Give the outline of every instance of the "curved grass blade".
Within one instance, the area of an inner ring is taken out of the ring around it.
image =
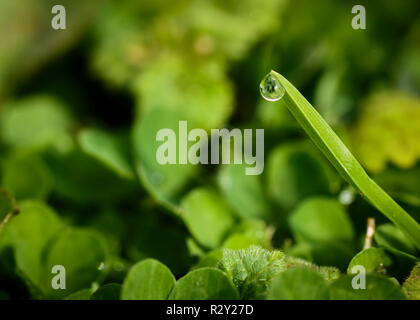
[[[401,207],[378,185],[371,179],[360,164],[332,129],[315,109],[293,85],[284,77],[276,72],[272,71],[267,75],[278,80],[283,87],[285,91],[283,99],[287,107],[315,144],[324,154],[346,181],[352,185],[376,208],[381,212],[412,240],[418,249],[420,249],[420,225]]]

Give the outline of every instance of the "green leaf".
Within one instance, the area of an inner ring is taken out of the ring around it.
[[[375,93],[369,97],[360,108],[361,112],[356,123],[352,129],[351,134],[351,138],[353,142],[355,154],[368,169],[374,172],[384,171],[389,161],[401,168],[411,168],[420,158],[420,144],[417,138],[420,134],[420,100],[417,96],[397,91],[383,91]]]
[[[196,269],[206,267],[218,267],[219,261],[222,259],[223,255],[223,249],[215,249],[217,250],[210,251],[200,258],[199,262],[195,265],[191,269]]]
[[[59,218],[55,212],[50,208],[41,202],[35,201],[25,201],[20,204],[20,213],[14,218],[10,222],[3,231],[10,237],[14,251],[17,268],[23,272],[29,280],[39,288],[45,290],[44,281],[45,272],[50,272],[52,269],[46,270],[43,264],[41,257],[42,252],[46,244],[61,230],[62,226]]]
[[[419,224],[370,178],[362,167],[335,133],[313,107],[293,85],[285,78],[272,70],[272,73],[278,80],[285,89],[284,99],[288,108],[313,141],[324,154],[346,181],[353,185],[369,202],[387,217],[411,239],[420,250],[420,228]]]
[[[323,243],[328,242],[332,243],[337,242],[348,243],[352,241],[354,236],[354,232],[352,224],[342,205],[337,200],[333,199],[317,197],[306,200],[299,205],[292,213],[289,218],[289,224],[293,233],[296,238],[310,243],[315,242]]]
[[[90,298],[92,294],[92,289],[82,289],[80,290],[75,292],[71,294],[64,298],[64,300],[90,300]]]
[[[139,96],[141,111],[147,113],[153,110],[159,110],[164,113],[169,112],[176,112],[182,116],[181,120],[187,120],[191,125],[208,130],[223,126],[233,110],[231,85],[224,72],[224,68],[216,61],[209,60],[202,62],[193,61],[184,55],[172,54],[164,54],[147,66],[133,83],[134,92]]]
[[[132,140],[136,165],[136,171],[142,182],[148,191],[161,203],[171,208],[175,212],[178,205],[180,195],[187,184],[197,173],[198,166],[189,164],[167,164],[161,165],[156,160],[156,155],[158,148],[165,142],[160,142],[156,141],[156,135],[159,130],[165,128],[172,129],[179,138],[179,121],[184,120],[180,114],[172,111],[154,109],[149,112],[145,112],[142,116],[137,118],[134,125],[132,136]]]
[[[235,300],[240,298],[235,287],[229,278],[223,272],[218,269],[206,267],[208,268],[201,268],[190,272],[186,275],[178,280],[169,297],[170,300]]]
[[[117,174],[102,162],[84,152],[78,148],[74,148],[70,153],[64,155],[53,152],[47,154],[45,160],[53,173],[54,171],[55,193],[62,199],[67,200],[73,203],[89,204],[110,203],[117,201],[121,201],[134,193],[136,189],[135,182],[122,177]]]
[[[112,283],[111,284],[107,284],[99,288],[91,295],[89,299],[92,300],[119,300],[120,298],[121,284]]]
[[[151,208],[146,207],[141,209],[143,211],[141,215],[133,215],[125,220],[128,225],[127,236],[125,237],[128,249],[128,258],[133,261],[139,261],[148,258],[153,258],[160,261],[168,267],[177,276],[183,275],[192,263],[192,259],[189,254],[186,242],[187,237],[189,236],[188,231],[181,223],[176,223],[172,220],[168,220],[166,215],[162,215],[162,213]]]
[[[260,299],[264,298],[272,277],[276,274],[285,270],[284,262],[285,263],[283,252],[277,251],[269,251],[257,246],[252,246],[246,249],[237,250],[227,249],[223,249],[223,257],[220,263],[220,268],[226,272],[226,273],[238,289],[239,292],[242,299]]]
[[[279,146],[272,151],[269,156],[267,166],[267,190],[273,200],[283,208],[287,210],[291,209],[300,201],[307,197],[317,195],[329,195],[329,181],[325,170],[321,162],[304,148],[301,145],[289,144]]]
[[[122,137],[114,135],[102,130],[96,129],[84,129],[79,135],[79,142],[83,151],[102,162],[113,170],[122,177],[130,179],[134,179],[134,175],[129,158],[129,152]]]
[[[415,266],[411,272],[409,277],[407,278],[402,287],[408,299],[413,300],[420,300],[420,262],[415,265]]]
[[[121,299],[124,300],[166,300],[175,283],[175,278],[169,269],[164,265],[158,261],[153,259],[146,259],[134,265],[130,270],[122,286]]]
[[[98,281],[104,272],[103,266],[107,267],[107,253],[106,242],[102,235],[95,231],[81,228],[67,228],[51,240],[46,247],[43,253],[45,264],[44,277],[50,296],[61,297],[68,295],[81,289],[91,287],[92,283]],[[52,289],[51,282],[54,276],[51,272],[53,266],[60,265],[65,268],[66,284],[66,288],[59,290]]]
[[[316,272],[325,280],[329,282],[338,279],[340,276],[340,271],[334,267],[318,266],[314,264],[303,259],[293,257],[289,256],[286,256],[283,262],[283,266],[285,270],[296,268],[303,268],[311,270]]]
[[[71,148],[72,142],[70,134],[73,126],[73,121],[64,104],[55,97],[46,95],[35,95],[11,102],[7,105],[0,118],[0,135],[7,145],[14,147],[38,147],[53,146],[60,150],[67,150]]]
[[[405,295],[396,283],[388,278],[379,275],[367,274],[366,277],[366,289],[353,289],[352,284],[352,280],[355,275],[347,275],[337,280],[330,285],[330,296],[331,300],[406,300]]]
[[[390,258],[383,249],[379,248],[375,248],[371,247],[373,248],[368,248],[360,252],[355,256],[354,256],[349,265],[347,271],[348,274],[352,274],[352,268],[355,266],[360,265],[364,267],[367,273],[381,272],[385,272],[385,268],[391,265],[392,262]]]
[[[325,281],[317,272],[308,269],[298,268],[294,268],[283,272],[274,277],[271,284],[268,295],[268,300],[325,300],[329,298],[329,293],[327,285]]]
[[[31,152],[23,150],[9,156],[5,161],[3,167],[4,172],[2,179],[2,184],[4,188],[10,191],[16,199],[20,200],[24,199],[35,198],[43,200],[47,198],[53,187],[53,176],[49,169],[44,162],[38,155]]]
[[[268,220],[271,214],[269,205],[263,191],[260,175],[245,175],[246,164],[239,165],[235,164],[233,165],[222,165],[219,170],[218,177],[219,186],[222,191],[226,201],[239,215],[242,219],[261,219]]]
[[[416,248],[408,238],[398,229],[394,226],[390,224],[383,224],[377,228],[375,233],[374,238],[378,245],[383,247],[390,252],[395,254],[399,256],[403,256],[416,261],[418,260],[415,255],[416,255]]]
[[[181,216],[194,238],[202,245],[209,248],[215,248],[222,243],[221,242],[234,225],[234,219],[229,207],[224,201],[220,199],[220,195],[215,190],[204,188],[199,188],[190,192],[182,201],[181,207],[182,211]]]
[[[264,247],[269,247],[272,235],[273,230],[271,227],[267,227],[263,221],[257,220],[246,220],[239,224],[240,225],[235,226],[228,238],[224,241],[222,247],[232,249],[245,249],[252,245]]]

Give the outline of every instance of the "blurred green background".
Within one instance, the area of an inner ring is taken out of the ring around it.
[[[0,0],[0,221],[8,214],[11,196],[21,211],[0,234],[0,297],[15,298],[55,296],[48,287],[51,266],[66,260],[70,285],[66,295],[99,283],[121,282],[132,264],[148,256],[163,261],[178,278],[195,266],[214,265],[220,257],[222,248],[246,248],[252,244],[284,250],[289,255],[345,270],[352,257],[363,248],[367,217],[375,217],[378,230],[376,244],[385,247],[395,259],[387,272],[400,280],[406,277],[419,253],[378,212],[347,186],[309,140],[281,102],[270,103],[262,99],[258,90],[261,79],[272,69],[281,73],[295,85],[338,133],[374,179],[400,203],[416,220],[420,221],[420,4],[416,1],[215,0],[211,1],[119,0]],[[162,128],[178,128],[178,120],[188,120],[189,128],[261,128],[265,130],[265,170],[261,176],[245,176],[244,165],[184,165],[162,166],[156,163],[156,132]],[[53,30],[51,8],[59,2],[67,9],[66,30]],[[360,3],[366,7],[366,30],[353,30],[351,7]]]

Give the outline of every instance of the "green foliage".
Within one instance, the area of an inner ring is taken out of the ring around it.
[[[289,224],[296,238],[310,243],[323,242],[340,242],[347,243],[351,242],[354,236],[354,231],[350,219],[340,203],[335,200],[326,198],[310,198],[299,205],[292,213],[289,218]]]
[[[170,300],[235,300],[239,298],[238,292],[229,278],[221,271],[215,268],[208,268],[200,268],[192,271],[177,281],[169,297]]]
[[[181,207],[182,211],[181,216],[191,233],[200,244],[208,248],[214,248],[221,244],[223,239],[233,226],[234,222],[233,216],[228,206],[220,198],[217,192],[209,189],[195,189],[188,194],[182,201]]]
[[[352,273],[352,268],[355,266],[363,266],[367,273],[375,273],[373,272],[385,273],[387,267],[391,265],[392,261],[391,259],[382,248],[376,248],[372,247],[364,250],[360,252],[352,258],[347,270],[347,273],[350,274]]]
[[[417,263],[416,265],[411,272],[409,277],[407,278],[402,287],[408,299],[413,300],[420,300],[420,263]]]
[[[46,282],[45,286],[50,288],[51,280],[51,271],[53,266],[58,265],[62,265],[66,271],[66,289],[60,290],[49,289],[49,294],[53,296],[65,296],[84,288],[89,287],[101,277],[107,266],[107,252],[106,243],[101,234],[91,230],[76,228],[67,228],[55,236],[45,248],[43,254],[45,261]]]
[[[218,173],[217,179],[226,201],[237,213],[242,219],[255,219],[270,220],[270,207],[265,195],[260,177],[255,175],[244,175],[247,165],[244,164],[240,165],[222,165]]]
[[[376,172],[384,171],[388,161],[402,168],[409,168],[414,166],[420,156],[420,146],[417,138],[420,134],[420,123],[416,120],[420,118],[420,99],[416,96],[403,93],[396,91],[385,91],[374,94],[365,101],[358,121],[352,130],[353,135],[352,140],[358,142],[354,144],[354,149],[357,155],[365,166],[370,170]]]
[[[166,266],[154,259],[147,259],[138,263],[131,268],[122,286],[121,298],[125,300],[159,300],[166,299],[174,286],[176,281],[170,270]]]
[[[419,260],[415,257],[416,249],[410,240],[397,228],[390,224],[384,224],[379,226],[375,234],[375,240],[378,244],[383,247],[387,250],[397,255],[401,255],[409,258],[415,260]]]
[[[297,268],[285,271],[275,277],[272,282],[268,295],[268,299],[273,300],[325,300],[329,298],[329,293],[327,285],[324,279],[316,272],[308,269]]]
[[[371,274],[373,275],[366,275],[366,289],[361,289],[355,290],[352,286],[352,282],[353,276],[347,275],[333,282],[330,286],[330,298],[333,300],[404,300],[406,299],[404,294],[397,284],[393,281],[382,276]]]
[[[0,125],[1,137],[7,145],[14,147],[44,147],[50,145],[54,146],[59,150],[67,150],[71,145],[72,141],[70,135],[73,123],[71,116],[66,108],[61,101],[52,96],[44,95],[35,95],[11,102],[5,106],[5,108],[0,119]]]
[[[329,195],[329,180],[326,172],[320,161],[304,149],[298,145],[289,145],[279,146],[270,153],[267,166],[267,179],[268,189],[273,201],[277,202],[282,207],[290,210],[300,201],[307,197],[315,195]],[[308,181],[309,176],[312,178]]]
[[[287,270],[296,269],[301,269],[310,270],[318,274],[321,279],[329,280],[336,279],[340,273],[336,268],[320,267],[306,261],[286,256],[281,251],[271,251],[255,246],[251,246],[247,249],[234,250],[230,249],[224,249],[222,259],[220,260],[219,267],[226,272],[229,277],[238,289],[242,299],[262,299],[266,298],[270,285],[275,277]]]
[[[223,257],[220,263],[220,268],[226,272],[229,277],[233,282],[240,292],[241,298],[250,299],[262,298],[265,293],[268,284],[271,278],[277,273],[283,270],[283,253],[277,251],[271,252],[258,247],[249,247],[251,248],[238,250],[225,249],[223,252]]]
[[[115,137],[107,133],[107,132],[95,129],[88,129],[80,133],[79,140],[81,147],[86,153],[102,161],[121,176],[129,179],[133,179],[134,175],[129,158],[129,153],[123,139],[119,137]]]
[[[373,0],[365,4],[368,15],[368,28],[361,33],[350,28],[350,4],[338,1],[236,0],[193,1],[83,0],[63,1],[67,14],[67,30],[51,29],[51,0],[0,1],[0,260],[0,299],[64,299],[68,300],[177,299],[419,299],[420,172],[419,155],[420,30],[418,1],[388,2]],[[173,129],[179,146],[179,121],[187,121],[188,130],[202,128],[210,135],[212,129],[264,129],[264,172],[260,175],[245,175],[246,164],[158,164],[155,153],[164,142],[155,140],[159,129]],[[283,74],[271,73],[271,80],[281,79],[277,87],[285,95],[274,104],[260,97],[257,84],[271,68]],[[354,266],[365,267],[367,290],[353,290],[351,273]],[[54,265],[65,266],[66,290],[53,290]],[[363,250],[367,217],[374,217],[376,226],[370,248]],[[372,180],[344,145],[348,145],[373,178]],[[394,202],[373,180],[399,202]]]
[[[50,274],[50,269],[46,270],[42,256],[44,248],[47,244],[61,229],[62,225],[58,216],[53,210],[41,202],[29,200],[20,204],[20,213],[11,220],[5,227],[0,235],[0,250],[2,246],[12,246],[16,262],[16,266],[24,275],[28,280],[42,290],[46,290],[44,280],[47,274]]]
[[[3,162],[3,169],[4,173],[2,179],[2,184],[5,189],[10,191],[16,199],[20,200],[25,199],[46,199],[52,189],[53,179],[50,170],[39,156],[31,152],[27,152],[23,151],[12,154]],[[26,179],[21,179],[23,175]]]
[[[120,298],[121,285],[120,284],[110,283],[112,284],[107,284],[99,288],[91,295],[89,299],[92,300],[119,300]]]
[[[180,192],[184,189],[186,185],[197,172],[199,168],[190,164],[160,165],[156,160],[156,153],[160,143],[156,141],[156,135],[159,130],[163,128],[168,128],[174,130],[178,137],[179,128],[178,119],[181,119],[181,115],[176,112],[171,112],[155,109],[153,109],[136,118],[133,130],[132,139],[136,164],[136,171],[147,190],[157,199],[161,202],[169,204],[171,206],[175,206],[179,204]]]

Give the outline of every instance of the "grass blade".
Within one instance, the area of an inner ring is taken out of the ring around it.
[[[287,107],[312,140],[334,166],[346,181],[352,185],[376,208],[381,212],[412,240],[418,249],[420,249],[420,225],[399,205],[378,185],[371,179],[360,164],[332,129],[315,109],[295,87],[285,78],[273,71],[270,74],[277,78],[281,83],[285,90],[284,97]]]

